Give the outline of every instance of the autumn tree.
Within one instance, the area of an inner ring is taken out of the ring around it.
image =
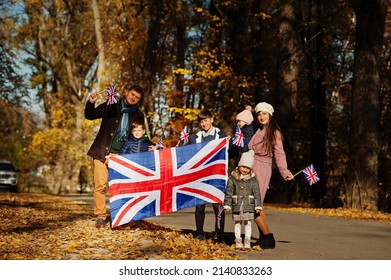
[[[380,106],[379,94],[380,90],[380,60],[388,2],[387,0],[369,1],[357,0],[351,2],[356,18],[356,33],[354,57],[355,57],[352,97],[351,102],[352,106],[350,134],[350,170],[347,182],[347,193],[349,204],[354,208],[378,210],[378,205],[379,192],[378,185],[379,152],[380,146],[379,138]]]
[[[36,135],[35,138],[48,139],[52,142],[57,141],[53,146],[55,150],[47,149],[52,152],[40,159],[48,159],[40,163],[50,165],[52,170],[50,174],[52,183],[51,188],[53,192],[62,192],[66,189],[70,191],[77,187],[79,170],[85,153],[84,145],[83,114],[85,97],[93,85],[96,54],[94,31],[91,6],[85,1],[26,1],[24,7],[26,16],[21,19],[17,29],[18,35],[15,40],[20,50],[26,53],[26,63],[33,67],[32,86],[36,88],[43,101],[48,122],[48,130]],[[64,148],[64,140],[68,141],[66,150]],[[54,134],[63,137],[49,137]]]
[[[391,88],[391,38],[389,35],[391,31],[391,5],[389,5],[387,14],[381,60],[380,58],[381,63],[380,80],[382,81],[380,85],[380,119],[381,117],[380,126],[380,141],[381,145],[379,159],[379,210],[384,211],[391,212],[391,98],[390,94]]]

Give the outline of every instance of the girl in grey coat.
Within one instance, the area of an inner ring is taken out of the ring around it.
[[[260,191],[256,177],[252,170],[254,159],[254,153],[251,149],[250,151],[243,153],[236,169],[231,174],[228,179],[224,203],[224,208],[227,213],[232,211],[235,224],[234,229],[236,249],[243,248],[243,244],[241,234],[242,225],[244,224],[245,231],[244,246],[245,250],[251,248],[251,222],[254,218],[254,214],[255,212],[259,213],[262,209],[262,204]]]

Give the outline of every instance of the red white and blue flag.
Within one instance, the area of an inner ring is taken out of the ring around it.
[[[313,163],[302,170],[310,186],[311,185],[315,184],[317,181],[321,180],[320,179],[313,165]]]
[[[157,142],[158,149],[163,149],[164,148],[163,141],[163,137],[161,137],[158,142],[158,144]]]
[[[108,97],[107,104],[107,105],[111,105],[117,103],[117,98],[116,85],[112,85],[114,86],[110,86],[107,90]]]
[[[227,179],[228,155],[228,138],[223,138],[216,140],[178,147],[158,150],[147,152],[113,156],[109,160],[109,185],[110,207],[112,223],[112,228],[134,221],[168,213],[194,206],[207,203],[218,203],[223,204]]]
[[[190,136],[188,127],[186,125],[182,130],[180,134],[180,138],[183,145],[186,145],[189,141],[189,136]]]
[[[233,141],[232,143],[237,146],[242,147],[244,147],[244,136],[239,126],[237,124],[236,129],[236,130]]]

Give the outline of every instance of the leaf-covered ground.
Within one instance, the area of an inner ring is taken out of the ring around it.
[[[79,202],[69,201],[58,197],[41,194],[25,193],[12,193],[0,192],[0,260],[81,260],[85,259],[92,260],[139,260],[158,259],[181,260],[234,260],[239,258],[234,248],[224,244],[216,243],[210,240],[197,240],[190,234],[185,234],[153,223],[142,221],[133,223],[116,230],[111,230],[109,226],[104,229],[95,229],[92,205]]]
[[[85,260],[147,260],[156,259],[179,260],[231,260],[240,259],[240,254],[231,246],[207,240],[195,240],[192,235],[176,231],[158,224],[144,221],[136,222],[124,226],[117,230],[111,230],[108,225],[106,229],[95,229],[92,205],[80,202],[70,201],[54,196],[30,193],[14,193],[0,192],[0,260]],[[391,223],[391,214],[371,211],[338,208],[334,209],[318,209],[307,207],[290,207],[273,205],[266,208],[283,211],[291,211],[349,218],[368,219]],[[253,251],[262,250],[257,246]]]
[[[281,205],[277,206],[278,205],[268,206],[269,209],[287,211],[295,212],[308,213],[318,215],[324,215],[345,218],[354,219],[375,220],[377,221],[391,223],[391,214],[378,211],[363,210],[359,209],[335,208],[329,208],[325,209],[321,208],[312,208],[308,206],[297,206],[293,207]]]

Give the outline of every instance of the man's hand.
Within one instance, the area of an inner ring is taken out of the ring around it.
[[[89,102],[94,103],[96,102],[98,98],[98,94],[95,92],[91,94],[89,98]]]

